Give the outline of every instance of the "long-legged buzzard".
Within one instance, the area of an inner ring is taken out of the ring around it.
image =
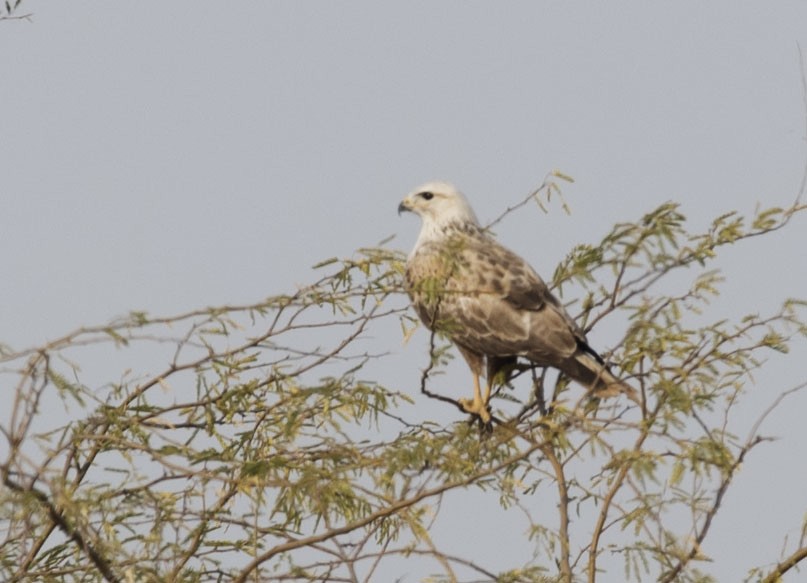
[[[599,396],[610,396],[623,392],[636,401],[636,391],[608,371],[603,360],[589,345],[582,330],[569,315],[538,274],[520,257],[494,240],[480,225],[466,198],[451,184],[433,181],[413,191],[400,204],[397,210],[415,212],[422,220],[421,230],[406,265],[405,285],[416,311],[426,327],[445,335],[457,346],[474,375],[474,399],[461,399],[460,403],[467,412],[477,415],[486,423],[490,420],[488,402],[495,372],[522,357],[537,365],[555,367]],[[484,374],[487,380],[484,395],[481,391],[479,377]]]

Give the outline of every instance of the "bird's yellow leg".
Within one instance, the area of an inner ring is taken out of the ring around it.
[[[459,403],[466,412],[477,415],[484,423],[489,423],[491,418],[487,406],[488,401],[490,394],[490,383],[486,385],[485,398],[482,397],[479,379],[478,375],[474,375],[474,396],[472,401],[468,399],[460,399]]]
[[[486,408],[489,401],[491,393],[492,383],[490,379],[486,379],[486,386],[483,401]],[[477,389],[478,387],[478,378],[477,380]]]

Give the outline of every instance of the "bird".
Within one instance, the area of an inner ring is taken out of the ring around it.
[[[537,366],[555,368],[582,385],[597,397],[609,397],[624,393],[634,401],[639,402],[635,389],[612,374],[603,359],[589,344],[583,331],[533,268],[523,258],[501,244],[482,227],[466,197],[452,183],[437,181],[424,184],[407,195],[398,205],[398,213],[411,212],[421,217],[421,229],[405,264],[404,287],[419,318],[427,328],[448,338],[457,348],[467,363],[473,376],[473,398],[457,400],[462,409],[488,425],[491,420],[489,405],[491,389],[498,371],[505,370],[522,358]],[[480,385],[481,375],[486,379],[484,393]]]

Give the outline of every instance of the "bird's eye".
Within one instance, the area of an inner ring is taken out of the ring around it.
[[[419,193],[419,196],[426,200],[431,200],[434,196],[435,195],[431,192],[426,191],[428,192],[423,192]]]

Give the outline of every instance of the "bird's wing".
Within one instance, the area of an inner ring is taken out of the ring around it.
[[[490,336],[500,336],[511,342],[507,348],[517,354],[529,353],[534,358],[551,364],[560,359],[567,358],[587,344],[584,333],[566,311],[541,278],[524,259],[492,239],[471,239],[464,252],[469,264],[475,265],[474,269],[484,274],[484,292],[474,298],[489,318]]]
[[[585,341],[584,335],[538,275],[525,260],[489,237],[461,236],[440,244],[425,245],[411,258],[407,268],[407,286],[415,308],[422,320],[429,328],[436,329],[469,352],[495,357],[521,355],[540,363],[555,365],[575,353]]]
[[[555,299],[551,294],[546,284],[527,262],[519,256],[494,240],[489,239],[473,239],[465,253],[474,258],[479,270],[486,273],[494,291],[499,291],[501,298],[510,304],[514,309],[536,311],[542,309],[548,303],[555,303]]]
[[[588,345],[584,334],[537,273],[520,257],[485,235],[471,236],[466,234],[453,240],[424,245],[413,254],[407,264],[406,285],[416,310],[427,327],[437,330],[449,337],[457,345],[473,371],[480,375],[484,362],[488,364],[488,373],[495,373],[500,362],[510,362],[517,356],[522,356],[539,365],[558,368],[574,379],[601,392],[615,390],[635,395],[635,391],[608,372],[601,357]]]

